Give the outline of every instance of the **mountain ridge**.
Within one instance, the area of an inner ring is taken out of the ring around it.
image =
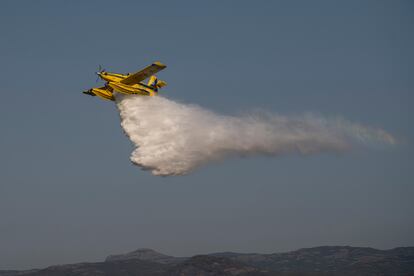
[[[104,276],[108,275],[127,276],[134,275],[157,276],[190,276],[194,275],[205,276],[237,275],[244,276],[264,275],[268,276],[275,275],[339,275],[414,275],[414,247],[398,247],[391,249],[383,250],[367,247],[337,246],[318,246],[286,252],[264,254],[256,253],[220,252],[202,255],[197,255],[190,257],[176,257],[167,255],[148,248],[141,248],[124,254],[110,255],[102,262],[69,264],[52,266],[42,269],[19,271],[14,270],[0,271],[0,276],[75,276],[79,275],[86,276]]]

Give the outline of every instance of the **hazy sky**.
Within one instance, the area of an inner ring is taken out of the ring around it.
[[[346,245],[385,248],[414,245],[414,169],[413,124],[414,4],[409,1],[142,1],[2,1],[0,12],[0,81],[2,93],[0,124],[0,269],[43,267],[51,264],[102,260],[108,255],[146,247],[179,256],[220,251],[235,251],[268,253],[322,245]],[[100,63],[109,71],[127,72],[136,70],[158,59],[169,66],[159,76],[170,84],[162,93],[172,99],[187,103],[194,103],[221,113],[237,114],[246,110],[260,108],[283,114],[318,113],[328,117],[341,116],[350,120],[386,129],[400,139],[398,147],[374,146],[339,155],[331,154],[303,157],[232,159],[204,167],[185,177],[156,177],[132,165],[128,159],[133,147],[122,131],[115,104],[83,95],[81,91],[96,85],[94,72]]]

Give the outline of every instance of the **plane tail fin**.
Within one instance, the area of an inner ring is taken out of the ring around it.
[[[161,88],[167,85],[168,84],[164,81],[160,80],[154,75],[152,75],[149,80],[148,82],[148,86],[153,87],[157,92],[158,88]]]

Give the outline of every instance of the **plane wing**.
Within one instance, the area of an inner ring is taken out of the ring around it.
[[[141,81],[149,77],[166,68],[166,65],[163,64],[159,62],[154,62],[154,63],[139,71],[132,74],[128,76],[122,80],[120,82],[127,85],[139,83]]]

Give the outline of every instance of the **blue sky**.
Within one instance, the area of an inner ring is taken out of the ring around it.
[[[41,267],[51,264],[102,260],[106,255],[130,251],[140,247],[149,247],[165,253],[180,256],[220,251],[275,252],[320,245],[346,245],[388,248],[413,245],[413,146],[412,111],[414,79],[412,73],[414,38],[413,4],[409,1],[199,1],[119,1],[3,1],[0,13],[0,82],[2,86],[0,151],[0,269]],[[318,113],[328,117],[340,116],[350,120],[386,129],[400,139],[400,144],[394,147],[374,146],[343,154],[300,157],[233,159],[210,165],[184,177],[156,177],[130,164],[131,143],[123,134],[115,104],[82,95],[81,91],[95,85],[95,71],[100,63],[109,71],[128,72],[134,71],[158,59],[169,66],[159,76],[170,84],[162,93],[169,98],[187,103],[194,103],[221,113],[234,115],[256,107],[283,114]]]

